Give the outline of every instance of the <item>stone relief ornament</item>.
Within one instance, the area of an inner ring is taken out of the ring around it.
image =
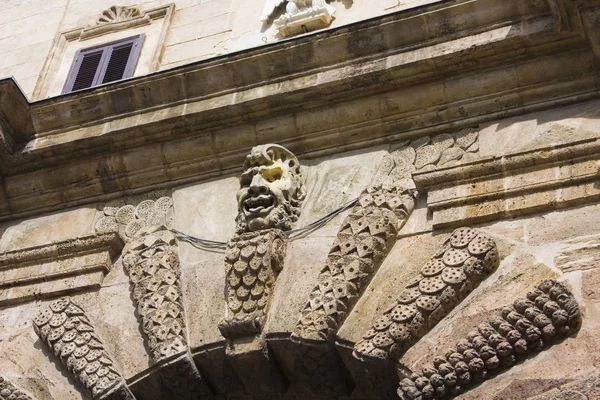
[[[95,23],[97,25],[120,22],[144,16],[143,14],[139,9],[135,7],[123,6],[111,6],[111,7],[103,11],[98,18]]]
[[[240,180],[240,189],[237,194],[238,207],[237,226],[237,233],[241,233],[276,228],[284,231],[291,229],[292,224],[298,220],[301,204],[305,197],[305,192],[300,173],[300,166],[296,157],[288,150],[281,146],[274,144],[267,144],[252,148],[243,165],[243,170]]]
[[[144,195],[129,197],[112,201],[104,205],[101,211],[97,211],[94,223],[94,228],[95,232],[118,232],[123,241],[127,242],[133,239],[141,228],[159,225],[164,225],[170,228],[173,224],[173,203],[169,191],[155,191]]]
[[[226,268],[228,317],[218,325],[222,335],[228,339],[260,333],[265,322],[275,282],[279,272],[283,267],[283,263],[286,253],[287,239],[280,229],[271,229],[264,231],[247,233],[236,236],[228,242],[225,259]]]
[[[464,227],[455,230],[434,257],[424,265],[418,276],[411,280],[396,300],[375,323],[372,327],[355,346],[354,355],[357,359],[391,360],[396,361],[415,343],[431,329],[476,287],[496,269],[499,263],[499,257],[495,242],[481,231]]]
[[[0,375],[0,400],[33,400],[33,398],[24,392],[15,387],[14,385],[5,379]]]
[[[106,349],[83,309],[74,303],[67,297],[63,297],[40,310],[33,322],[34,329],[42,341],[47,345],[57,358],[74,376],[78,382],[82,384],[94,400],[134,400],[133,396],[127,387],[122,376],[118,371]]]
[[[456,396],[478,383],[483,381],[533,354],[540,351],[577,331],[580,325],[580,309],[575,299],[566,286],[553,280],[546,280],[524,298],[516,300],[510,307],[503,308],[501,314],[478,326],[441,357],[436,357],[433,361],[433,365],[424,367],[421,372],[401,381],[398,391],[399,397],[404,400],[431,399],[444,399]]]
[[[159,368],[162,380],[172,393],[182,399],[211,398],[211,392],[195,366],[189,354],[186,336],[186,325],[182,295],[180,273],[180,264],[177,248],[177,242],[173,233],[163,226],[157,226],[142,229],[134,239],[126,245],[123,251],[123,265],[129,276],[133,291],[133,297],[142,320],[142,327],[152,358],[157,363],[168,362]],[[169,360],[180,355],[176,361]]]
[[[381,187],[368,188],[362,193],[357,203],[344,220],[318,279],[318,283],[313,289],[292,334],[292,341],[322,342],[332,339],[368,283],[374,275],[395,242],[397,233],[404,224],[414,208],[414,198],[411,191],[396,187]]]
[[[265,22],[274,17],[278,9],[285,4],[285,13],[273,22],[283,36],[290,36],[326,27],[331,23],[332,17],[335,11],[335,7],[328,5],[325,0],[267,0],[260,21]]]

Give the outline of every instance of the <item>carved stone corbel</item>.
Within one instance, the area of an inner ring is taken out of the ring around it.
[[[433,361],[433,365],[424,367],[421,372],[401,381],[398,396],[404,400],[429,399],[443,399],[453,397],[462,393],[472,386],[487,379],[501,371],[528,357],[531,353],[536,353],[577,331],[580,325],[580,311],[577,302],[566,286],[553,280],[546,280],[524,298],[516,300],[510,307],[505,307],[500,314],[489,321],[481,324],[441,357],[436,357]]]
[[[34,329],[42,341],[48,346],[55,356],[74,376],[79,383],[84,387],[94,400],[131,400],[135,399],[95,330],[83,309],[74,303],[66,296],[41,309],[33,321]]]
[[[159,372],[163,382],[173,394],[182,399],[212,398],[210,389],[199,373],[189,353],[186,335],[186,324],[182,299],[180,275],[180,265],[175,236],[162,225],[141,230],[136,238],[126,245],[123,252],[123,264],[129,276],[138,312],[142,319],[142,326],[147,345],[150,349],[152,358],[157,363],[162,363]]]
[[[5,379],[0,375],[0,400],[33,400],[33,398],[13,385],[13,384]]]

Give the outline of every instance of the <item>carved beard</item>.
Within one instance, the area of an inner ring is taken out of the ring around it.
[[[271,193],[277,198],[278,205],[271,210],[265,217],[255,216],[248,216],[243,208],[243,204],[241,204],[236,219],[236,231],[238,234],[260,230],[277,228],[285,231],[291,229],[293,223],[297,221],[300,213],[300,201],[294,199],[288,200],[282,191],[278,193],[274,191]]]

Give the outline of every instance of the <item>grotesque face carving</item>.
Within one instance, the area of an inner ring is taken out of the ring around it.
[[[300,214],[300,206],[305,194],[300,174],[298,160],[290,151],[281,146],[273,144],[268,144],[252,148],[244,163],[243,172],[240,178],[240,189],[237,194],[238,205],[237,232],[241,233],[272,228],[277,228],[283,230],[289,230]]]

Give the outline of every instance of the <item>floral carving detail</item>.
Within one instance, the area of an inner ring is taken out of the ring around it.
[[[0,400],[33,400],[32,397],[17,388],[11,383],[0,376]]]
[[[361,359],[397,360],[411,346],[432,328],[489,275],[497,268],[499,261],[497,247],[493,240],[480,231],[466,227],[456,229],[445,242],[441,250],[428,262],[422,268],[418,276],[411,281],[400,294],[396,301],[390,306],[356,345],[353,353],[356,358]]]
[[[140,235],[125,247],[123,253],[123,264],[130,278],[134,298],[143,323],[143,328],[154,361],[159,362],[166,358],[185,352],[187,348],[186,332],[180,280],[180,264],[174,235],[163,227],[158,227],[140,232]]]
[[[171,198],[167,192],[159,191],[155,191],[143,196],[139,196],[123,199],[115,200],[104,205],[103,209],[96,214],[94,226],[96,232],[118,232],[122,239],[127,242],[134,238],[139,231],[143,228],[158,225],[172,226],[173,222],[173,203]]]
[[[292,334],[292,340],[314,342],[326,341],[333,337],[365,287],[377,270],[395,241],[397,233],[414,208],[414,198],[408,190],[395,187],[379,187],[366,190],[343,222],[327,259],[326,264],[319,275],[318,284],[314,287]]]
[[[287,244],[287,239],[280,229],[272,229],[264,231],[254,232],[239,235],[230,240],[227,247],[225,259],[226,271],[227,303],[229,316],[218,325],[223,336],[230,339],[237,337],[252,335],[261,332],[268,311],[275,282],[280,271],[283,267]]]
[[[123,378],[116,368],[110,356],[83,309],[74,303],[66,296],[41,309],[33,321],[34,329],[42,341],[47,345],[57,358],[68,369],[90,394],[94,400],[103,399],[120,400],[134,400],[133,396],[126,386]]]
[[[546,280],[539,285],[537,289],[527,294],[526,298],[516,300],[511,307],[505,307],[499,316],[492,318],[489,322],[481,324],[441,357],[435,357],[433,365],[423,368],[421,372],[401,381],[398,394],[401,399],[443,399],[453,397],[463,392],[473,385],[484,380],[526,358],[529,354],[538,352],[576,331],[580,324],[580,312],[578,304],[569,290],[562,284],[552,280]]]

